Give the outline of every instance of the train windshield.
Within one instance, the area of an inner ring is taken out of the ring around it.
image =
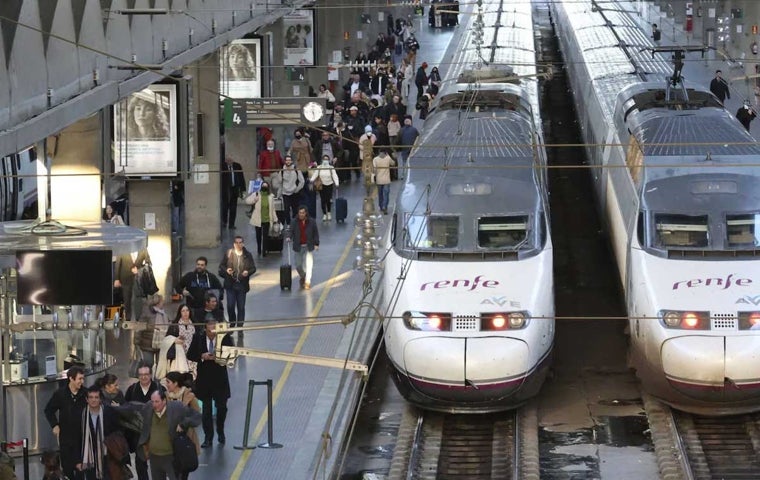
[[[707,247],[709,242],[708,231],[708,217],[704,215],[693,216],[689,215],[667,214],[655,214],[656,238],[657,246],[663,248],[702,248]]]
[[[482,248],[495,249],[512,249],[517,250],[527,243],[528,239],[528,226],[529,216],[523,215],[521,216],[513,216],[483,217],[478,220],[478,246]]]
[[[419,249],[447,249],[458,247],[459,225],[459,218],[455,216],[437,216],[415,215],[407,215],[407,221],[406,246]]]
[[[760,246],[760,214],[741,214],[739,215],[728,215],[726,219],[727,225],[728,245],[731,247],[744,248]]]

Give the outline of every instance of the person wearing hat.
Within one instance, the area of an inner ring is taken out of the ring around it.
[[[364,175],[364,184],[368,195],[371,194],[372,183],[371,179],[373,170],[374,146],[377,140],[377,138],[373,132],[372,126],[368,125],[364,127],[364,134],[359,139],[359,146],[361,162],[361,170]]]
[[[417,101],[419,102],[425,92],[424,91],[425,86],[428,84],[428,76],[426,72],[428,65],[426,62],[423,62],[416,72],[415,81],[418,90],[417,95]]]
[[[303,188],[304,184],[304,178],[302,172],[296,169],[291,154],[285,155],[285,163],[281,172],[282,182],[281,189],[283,201],[283,205],[286,217],[286,222],[289,222],[296,214],[300,196],[299,193]]]
[[[348,153],[348,168],[346,178],[340,180],[345,181],[350,181],[352,169],[355,173],[358,180],[360,174],[357,167],[358,167],[360,156],[360,150],[357,143],[364,132],[364,127],[367,123],[359,114],[359,109],[356,105],[349,108],[349,115],[345,120],[346,129],[343,136],[348,139],[342,144]]]

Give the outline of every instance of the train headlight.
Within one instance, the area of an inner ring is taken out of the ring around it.
[[[660,312],[663,324],[668,328],[674,329],[697,330],[710,330],[710,316],[709,312],[688,311],[671,311],[665,310]]]
[[[739,312],[739,330],[760,330],[760,311],[753,312]]]
[[[526,319],[527,317],[525,312],[490,312],[481,314],[480,331],[498,331],[523,328],[526,324]]]
[[[402,318],[406,327],[411,330],[428,331],[451,331],[451,313],[431,312],[415,312],[407,311],[402,314]]]
[[[681,321],[680,315],[676,312],[669,311],[671,312],[667,312],[663,315],[663,319],[667,327],[675,328],[679,326]]]
[[[521,312],[513,312],[509,314],[509,322],[510,328],[514,329],[518,329],[522,328],[525,324],[526,319],[525,315]]]

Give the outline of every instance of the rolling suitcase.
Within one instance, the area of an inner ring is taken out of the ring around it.
[[[338,223],[344,223],[347,217],[348,213],[348,209],[347,202],[346,198],[338,196],[338,190],[336,187],[335,212],[335,218]]]
[[[288,236],[283,242],[283,261],[280,267],[280,286],[281,290],[292,290],[292,262],[291,258],[292,254],[291,240]]]

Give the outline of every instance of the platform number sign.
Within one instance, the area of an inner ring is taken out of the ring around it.
[[[243,127],[247,125],[247,117],[244,103],[228,98],[223,101],[224,122],[225,128],[239,127]]]

